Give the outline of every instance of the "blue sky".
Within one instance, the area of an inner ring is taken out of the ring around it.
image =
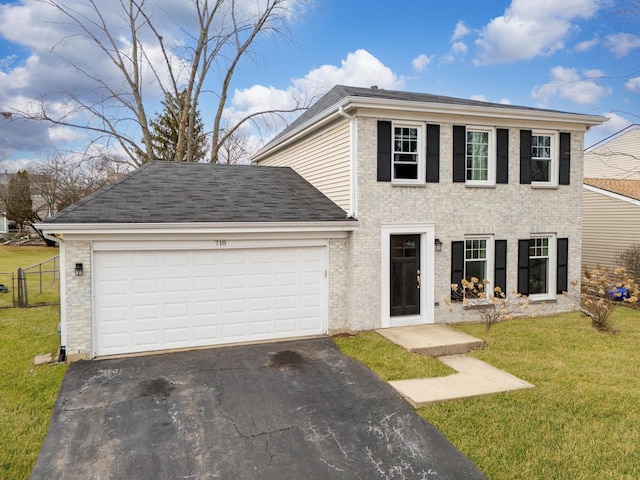
[[[587,133],[586,146],[639,121],[640,89],[640,4],[635,0],[491,0],[483,2],[464,0],[391,2],[387,0],[317,0],[303,7],[302,0],[290,0],[295,15],[289,20],[291,42],[267,37],[257,45],[257,61],[244,63],[234,80],[234,94],[227,113],[231,116],[270,107],[286,106],[291,97],[309,91],[319,95],[337,83],[414,91],[608,116],[611,120]],[[74,73],[69,67],[48,58],[51,47],[65,31],[36,0],[0,1],[0,111],[9,111],[22,102],[38,99],[57,83],[73,86]],[[56,148],[79,148],[88,141],[84,133],[43,125],[16,124],[0,117],[0,170],[13,170],[47,157]],[[208,111],[206,104],[200,104],[206,124]],[[162,4],[173,0],[147,0]]]

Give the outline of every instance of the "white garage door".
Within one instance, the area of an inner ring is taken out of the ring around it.
[[[326,330],[327,300],[325,246],[226,250],[165,251],[99,251],[94,253],[95,321],[95,355],[107,355],[323,334]]]

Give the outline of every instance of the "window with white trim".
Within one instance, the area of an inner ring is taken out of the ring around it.
[[[531,180],[532,184],[546,184],[553,185],[557,184],[558,161],[557,140],[557,134],[550,132],[533,132],[531,139],[531,149],[532,153],[531,160]]]
[[[421,125],[408,125],[394,124],[393,128],[392,167],[392,181],[400,183],[420,183],[424,182],[424,168],[422,140],[423,136],[423,129]]]
[[[540,237],[529,239],[529,272],[528,287],[529,295],[545,295],[550,293],[550,254],[551,256],[549,237]]]
[[[474,127],[467,127],[466,132],[466,153],[465,178],[467,184],[488,185],[493,185],[495,182],[495,167],[494,130]]]

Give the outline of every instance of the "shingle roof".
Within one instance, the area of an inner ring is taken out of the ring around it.
[[[230,166],[224,165],[155,161],[149,163],[44,221],[48,224],[153,223],[243,222],[319,222],[348,220],[345,212],[289,167]]]
[[[585,178],[584,183],[591,186],[614,193],[628,197],[636,200],[640,200],[640,180],[628,180],[606,179]]]
[[[555,110],[480,101],[423,93],[399,91],[376,88],[368,88],[336,85],[287,127],[270,141],[262,150],[267,150],[273,145],[277,144],[281,138],[329,108],[337,105],[339,101],[349,97],[356,98],[382,99],[400,101],[460,106],[494,108],[508,110],[518,110],[534,112],[543,112],[575,115],[577,114]]]

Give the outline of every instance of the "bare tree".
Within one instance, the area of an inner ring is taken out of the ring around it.
[[[253,56],[252,46],[263,36],[288,37],[287,23],[309,0],[187,0],[175,3],[172,8],[180,8],[181,18],[163,10],[151,0],[115,0],[111,2],[96,0],[39,0],[58,11],[65,20],[68,36],[54,46],[54,52],[93,85],[84,91],[67,89],[63,92],[69,105],[63,113],[51,107],[45,97],[31,110],[16,108],[7,112],[13,119],[24,118],[46,121],[56,125],[86,129],[103,142],[115,141],[126,157],[125,162],[133,168],[153,159],[152,133],[145,103],[150,98],[185,97],[179,112],[179,135],[176,147],[176,158],[191,161],[198,150],[194,141],[198,104],[206,97],[215,99],[202,104],[206,122],[211,125],[211,149],[209,161],[219,162],[220,152],[243,124],[261,117],[298,111],[305,107],[297,102],[289,108],[249,113],[231,123],[225,117],[232,80],[244,58]],[[94,62],[81,60],[67,45],[79,35],[90,43],[110,67],[112,75],[104,75],[91,66]],[[169,25],[162,20],[170,17],[174,23]],[[212,84],[210,76],[217,76]]]
[[[44,162],[31,169],[32,192],[39,197],[50,213],[54,213],[61,210],[98,190],[108,183],[117,179],[121,174],[118,168],[119,164],[118,159],[107,158],[79,161],[74,161],[57,152]]]

